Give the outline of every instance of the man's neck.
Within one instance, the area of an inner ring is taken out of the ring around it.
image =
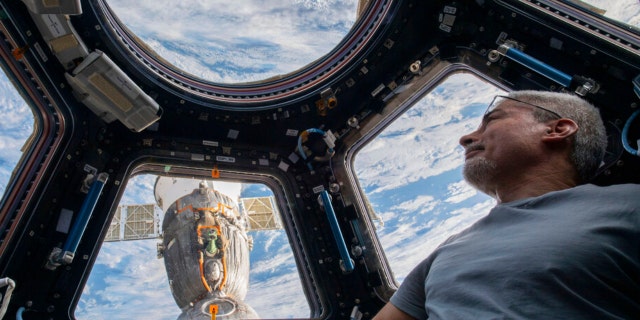
[[[494,190],[493,195],[499,204],[514,201],[521,199],[539,196],[550,192],[562,190],[574,187],[578,184],[575,174],[566,174],[575,171],[570,169],[556,167],[549,169],[528,170],[529,174],[523,174],[518,177],[509,177],[503,181],[496,184]]]
[[[503,190],[497,190],[495,194],[495,199],[497,200],[498,204],[510,202],[522,199],[540,196],[550,192],[562,190],[575,187],[576,183],[571,183],[567,181],[524,181],[519,184],[508,186],[505,188],[499,188]]]

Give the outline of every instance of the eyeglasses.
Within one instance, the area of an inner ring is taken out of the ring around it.
[[[546,111],[552,114],[558,118],[562,118],[562,116],[555,112],[543,107],[533,104],[526,102],[513,98],[506,96],[498,95],[496,96],[495,96],[485,112],[484,116],[486,117],[489,114],[497,107],[503,103],[504,101],[509,100],[513,101],[530,106]]]

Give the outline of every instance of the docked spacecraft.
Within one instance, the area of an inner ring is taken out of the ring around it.
[[[178,320],[207,319],[243,319],[258,318],[256,312],[243,301],[248,290],[249,278],[249,253],[252,248],[252,239],[247,234],[247,218],[239,211],[235,201],[227,195],[215,190],[210,182],[201,182],[161,177],[156,181],[155,192],[156,202],[165,212],[162,227],[163,234],[162,241],[158,246],[159,257],[163,256],[172,294],[177,304],[183,310]]]

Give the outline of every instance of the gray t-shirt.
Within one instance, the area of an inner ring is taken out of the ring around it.
[[[600,319],[607,318],[634,319],[640,317],[640,185],[627,184],[604,187],[584,185],[535,197],[498,205],[486,216],[462,232],[448,239],[410,273],[390,300],[393,305],[418,319],[519,319]]]

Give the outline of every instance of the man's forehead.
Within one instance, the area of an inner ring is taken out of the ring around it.
[[[496,116],[517,115],[521,114],[523,115],[532,114],[526,104],[518,103],[517,101],[505,100],[503,101],[495,107],[490,110],[484,115],[482,119],[481,126],[485,124],[491,116]]]
[[[521,107],[528,106],[528,102],[524,100],[520,101],[510,99],[509,97],[508,99],[504,99],[500,100],[496,106],[496,109],[502,107]]]
[[[497,104],[489,113],[497,112],[508,113],[530,113],[530,111],[535,110],[535,107],[529,104],[525,101],[517,101],[508,99],[504,99]]]
[[[509,100],[505,99],[498,104],[491,110],[487,113],[487,115],[491,114],[504,113],[511,113],[515,111],[517,112],[522,111],[526,112],[528,105],[511,100]]]

